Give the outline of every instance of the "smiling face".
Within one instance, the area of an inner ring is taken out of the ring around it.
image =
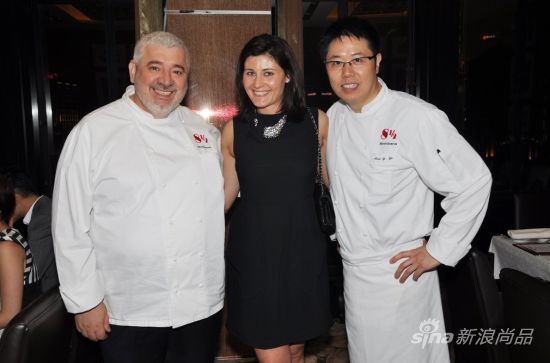
[[[381,87],[377,79],[378,70],[382,58],[379,52],[374,59],[370,60],[366,59],[362,64],[358,65],[345,64],[339,69],[334,68],[327,65],[326,69],[331,86],[336,95],[355,112],[361,112],[362,107],[371,101],[378,93]],[[329,45],[325,61],[341,61],[346,62],[359,57],[365,57],[373,55],[366,39],[353,37],[342,37],[332,41]]]
[[[130,97],[140,108],[152,114],[154,118],[165,118],[180,104],[184,97],[187,90],[188,70],[186,66],[185,52],[180,47],[174,47],[168,48],[164,46],[156,44],[149,44],[144,47],[143,54],[137,63],[133,59],[129,65],[130,78],[135,87],[135,94]]]
[[[257,112],[263,114],[275,114],[280,112],[284,93],[285,85],[289,80],[284,71],[274,59],[271,55],[264,54],[256,56],[249,56],[245,61],[243,75],[243,86],[248,96],[255,107]]]

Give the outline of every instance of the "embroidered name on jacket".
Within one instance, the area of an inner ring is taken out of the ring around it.
[[[394,129],[390,129],[386,128],[381,131],[380,138],[381,140],[385,140],[387,141],[382,141],[378,144],[383,145],[397,145],[397,131]],[[396,141],[391,141],[394,140]]]

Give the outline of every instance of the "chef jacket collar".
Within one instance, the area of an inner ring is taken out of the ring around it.
[[[371,116],[377,112],[382,105],[385,98],[388,92],[388,88],[382,79],[378,77],[377,79],[381,86],[381,88],[377,95],[372,100],[362,107],[361,113],[357,113],[352,110],[349,105],[346,105],[350,112],[355,118],[360,119],[366,117]]]

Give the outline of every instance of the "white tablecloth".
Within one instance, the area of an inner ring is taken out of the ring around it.
[[[494,263],[494,277],[498,280],[501,268],[511,268],[522,272],[534,277],[541,278],[550,282],[550,256],[546,255],[542,256],[534,255],[517,247],[513,246],[513,243],[523,242],[521,240],[515,240],[503,235],[493,236],[490,244],[489,251],[495,254]]]

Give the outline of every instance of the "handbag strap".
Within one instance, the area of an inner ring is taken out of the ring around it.
[[[321,149],[319,139],[319,132],[318,128],[317,123],[309,107],[307,107],[307,111],[312,121],[314,128],[316,136],[317,144],[317,174],[316,172],[315,182],[319,184],[321,187],[321,192],[323,192],[322,183],[323,185],[322,175],[323,167],[321,153]]]

